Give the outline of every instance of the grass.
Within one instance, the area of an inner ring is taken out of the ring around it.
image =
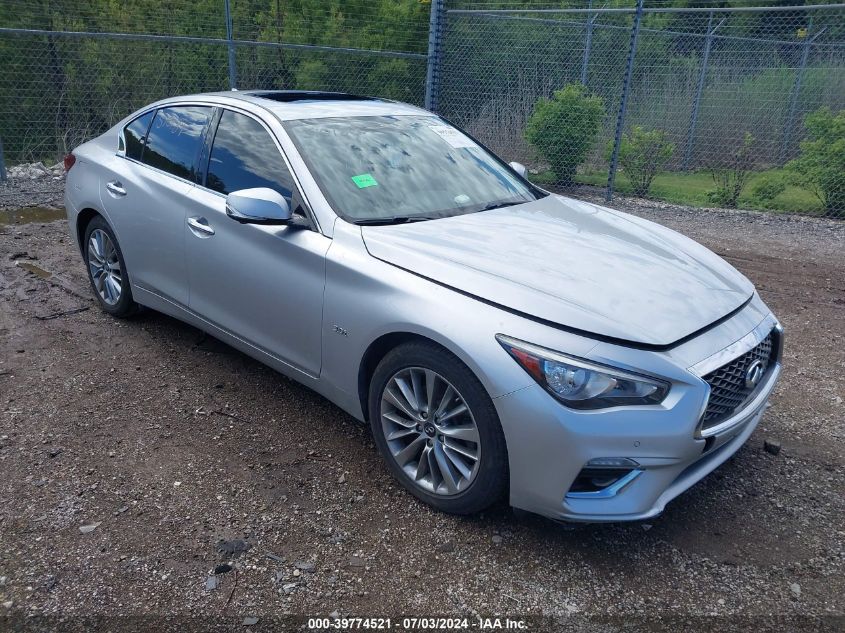
[[[695,172],[666,172],[658,174],[653,181],[648,197],[681,205],[696,207],[712,207],[716,205],[707,199],[707,192],[716,188],[709,171]],[[749,193],[757,181],[765,177],[774,177],[783,175],[783,170],[773,169],[755,173],[749,180],[739,200],[738,208],[753,209],[762,209],[780,212],[817,214],[822,212],[821,202],[810,192],[797,186],[788,186],[785,191],[768,203],[764,204],[752,198]],[[578,174],[575,178],[576,182],[605,188],[607,182],[607,171]],[[614,189],[621,194],[628,194],[632,191],[630,182],[624,173],[618,173]],[[553,184],[553,175],[549,171],[530,177],[538,184]]]

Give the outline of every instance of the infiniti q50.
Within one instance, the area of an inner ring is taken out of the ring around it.
[[[505,497],[514,507],[567,521],[622,521],[648,518],[735,453],[755,429],[780,373],[783,335],[777,320],[745,277],[706,248],[662,226],[621,212],[544,191],[527,181],[524,166],[504,163],[472,137],[429,111],[392,101],[324,92],[242,91],[171,98],[146,106],[66,157],[66,208],[71,229],[102,310],[126,318],[144,305],[190,323],[314,390],[368,424],[389,470],[412,495],[448,513],[474,513]]]

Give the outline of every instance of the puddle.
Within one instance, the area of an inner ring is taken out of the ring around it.
[[[53,274],[36,265],[26,262],[21,261],[17,261],[15,265],[34,274],[43,279],[51,278]]]
[[[25,208],[9,210],[0,210],[0,225],[16,225],[38,223],[47,223],[66,218],[65,210],[60,208],[34,207],[27,207]]]

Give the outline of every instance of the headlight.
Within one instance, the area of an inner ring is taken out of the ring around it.
[[[669,383],[658,379],[628,372],[566,355],[499,334],[496,338],[506,351],[545,389],[568,407],[579,409],[596,409],[627,405],[648,405],[661,403],[670,389]]]

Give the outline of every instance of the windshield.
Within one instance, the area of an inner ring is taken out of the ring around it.
[[[446,217],[535,200],[543,194],[523,182],[495,157],[457,129],[434,116],[367,116],[360,117],[326,118],[287,121],[284,125],[321,189],[337,213],[351,222],[405,221]]]

